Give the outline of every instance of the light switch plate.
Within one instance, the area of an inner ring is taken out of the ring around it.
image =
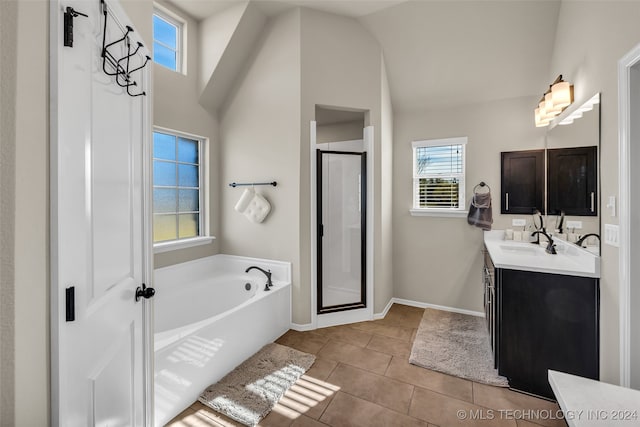
[[[606,206],[606,207],[610,209],[610,215],[613,217],[617,216],[616,215],[616,197],[614,196],[609,196],[608,202]]]
[[[566,227],[564,228],[573,229],[582,229],[582,221],[567,221],[566,223]]]
[[[524,219],[512,219],[512,226],[526,226],[526,220]]]
[[[615,247],[619,247],[619,226],[611,224],[604,224],[604,243]]]

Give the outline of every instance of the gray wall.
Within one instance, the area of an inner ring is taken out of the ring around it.
[[[44,1],[17,2],[3,1],[0,8],[2,59],[0,64],[2,105],[2,147],[0,151],[2,208],[0,212],[1,253],[0,276],[2,280],[0,287],[0,338],[0,425],[46,426],[49,422],[49,324],[48,177],[48,42],[49,3]]]
[[[383,225],[389,225],[389,211],[383,209],[382,186],[383,176],[391,171],[382,169],[391,165],[382,162],[382,120],[381,116],[382,102],[382,52],[377,42],[363,26],[353,19],[308,9],[302,9],[301,29],[302,33],[302,104],[300,166],[300,184],[301,194],[299,208],[301,245],[301,275],[304,285],[303,301],[310,301],[310,220],[311,216],[309,193],[310,184],[309,163],[310,156],[309,122],[315,119],[315,105],[355,108],[368,111],[364,125],[374,125],[374,225],[374,275],[375,279],[374,300],[374,312],[381,312],[387,304],[394,285],[389,280],[392,259],[383,257],[385,245],[390,245],[390,230],[383,230]],[[296,310],[295,323],[308,323],[310,319],[310,307],[308,303],[303,311]],[[385,144],[391,143],[385,138]]]
[[[617,61],[640,41],[640,28],[637,24],[640,8],[640,2],[609,1],[577,2],[563,1],[561,5],[549,79],[561,74],[573,83],[576,102],[584,101],[597,92],[601,92],[601,187],[602,201],[611,196],[618,196],[618,156]],[[602,244],[601,283],[601,333],[601,379],[606,382],[619,383],[619,317],[618,248]],[[618,224],[618,217],[612,217],[608,209],[601,210],[603,223]]]
[[[15,395],[14,391],[15,311],[15,253],[14,249],[15,235],[15,186],[16,116],[15,112],[17,69],[17,2],[0,2],[0,60],[0,98],[3,106],[10,106],[0,110],[0,177],[0,198],[3,202],[0,206],[0,238],[3,243],[0,247],[0,426],[9,426],[14,424],[14,413]]]
[[[317,124],[316,131],[316,143],[326,143],[342,141],[357,140],[361,140],[363,137],[364,120],[360,121],[355,121],[327,124]]]
[[[466,218],[448,218],[411,216],[409,210],[412,206],[412,141],[417,140],[467,136],[466,159],[466,204],[470,200],[474,185],[484,180],[492,190],[494,229],[510,228],[511,219],[523,217],[530,221],[530,216],[500,215],[500,152],[544,148],[544,131],[533,126],[533,106],[536,102],[536,97],[525,97],[457,108],[396,113],[394,124],[393,165],[393,240],[394,297],[468,310],[482,311],[481,258],[482,230],[467,224]]]
[[[285,260],[293,262],[293,323],[304,324],[311,322],[310,290],[310,155],[309,122],[315,119],[315,104],[368,110],[369,123],[375,126],[376,179],[375,220],[376,248],[381,248],[384,237],[390,242],[390,228],[383,236],[381,224],[390,225],[390,220],[383,215],[381,189],[381,90],[381,52],[375,40],[356,20],[302,8],[271,19],[255,52],[221,116],[221,182],[278,180],[278,188],[262,187],[258,189],[272,202],[273,210],[263,224],[252,224],[232,209],[242,190],[225,187],[221,196],[223,234],[221,244],[221,252]],[[391,259],[382,259],[382,250],[375,249],[376,282],[375,309],[381,312],[391,297]],[[387,98],[387,113],[391,104]],[[385,118],[390,122],[390,112]],[[390,146],[389,137],[384,142]]]
[[[210,234],[217,237],[220,229],[219,180],[219,144],[217,114],[209,112],[199,104],[199,39],[200,35],[199,23],[172,5],[165,2],[158,2],[186,20],[187,38],[188,42],[186,75],[174,72],[160,65],[153,63],[154,85],[153,101],[154,113],[154,125],[209,138],[209,207],[209,222]],[[219,244],[216,239],[213,243],[186,249],[156,254],[154,258],[156,268],[178,263],[215,254],[219,252]],[[138,19],[131,18],[139,27],[150,22],[150,15],[153,9],[151,1],[137,2],[133,1],[130,3],[141,3],[147,6],[147,18],[142,21],[143,15]]]
[[[270,20],[263,34],[260,44],[256,46],[238,86],[230,95],[226,110],[220,113],[221,155],[219,163],[222,188],[220,202],[223,209],[221,213],[222,231],[220,244],[222,253],[288,261],[293,263],[293,298],[296,302],[300,297],[300,279],[299,220],[298,203],[300,191],[299,179],[300,93],[300,14],[297,9]],[[235,211],[234,206],[245,188],[231,188],[226,184],[232,182],[264,182],[273,180],[278,182],[278,187],[262,186],[255,189],[271,203],[272,210],[263,223],[257,224],[249,222],[245,217]]]

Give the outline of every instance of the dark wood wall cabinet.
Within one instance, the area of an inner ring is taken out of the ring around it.
[[[501,214],[532,214],[537,210],[544,212],[544,150],[531,150],[527,151],[501,152]]]
[[[547,154],[548,159],[547,172],[548,195],[547,204],[548,214],[557,215],[564,211],[566,215],[587,216],[597,216],[598,197],[597,192],[597,146],[583,147],[556,149],[548,149]]]
[[[496,268],[491,274],[494,281],[490,296],[485,298],[485,308],[493,310],[489,315],[493,320],[488,330],[496,335],[491,340],[494,347],[494,361],[500,375],[507,377],[511,388],[553,399],[554,395],[548,381],[548,369],[555,370],[597,380],[599,379],[599,279],[593,278]],[[489,257],[485,255],[485,270],[493,268]],[[486,306],[488,299],[490,308]]]

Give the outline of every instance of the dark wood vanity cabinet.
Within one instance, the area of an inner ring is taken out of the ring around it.
[[[512,388],[550,398],[555,398],[548,381],[548,369],[555,370],[597,380],[599,379],[599,279],[592,278],[504,269],[496,269],[496,295],[497,365],[499,374],[507,377]]]
[[[543,201],[544,195],[544,150],[531,150],[527,151],[501,152],[501,214],[531,214],[537,209],[543,212],[544,208]]]
[[[557,215],[563,210],[566,215],[589,216],[597,216],[598,199],[597,194],[597,146],[579,147],[547,150],[548,163],[547,170],[548,200],[548,214]]]

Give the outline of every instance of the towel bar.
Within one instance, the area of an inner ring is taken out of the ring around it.
[[[275,181],[271,181],[273,182],[252,183],[239,183],[233,182],[229,184],[230,187],[247,186],[253,186],[270,185],[275,187],[277,186],[277,182]]]

